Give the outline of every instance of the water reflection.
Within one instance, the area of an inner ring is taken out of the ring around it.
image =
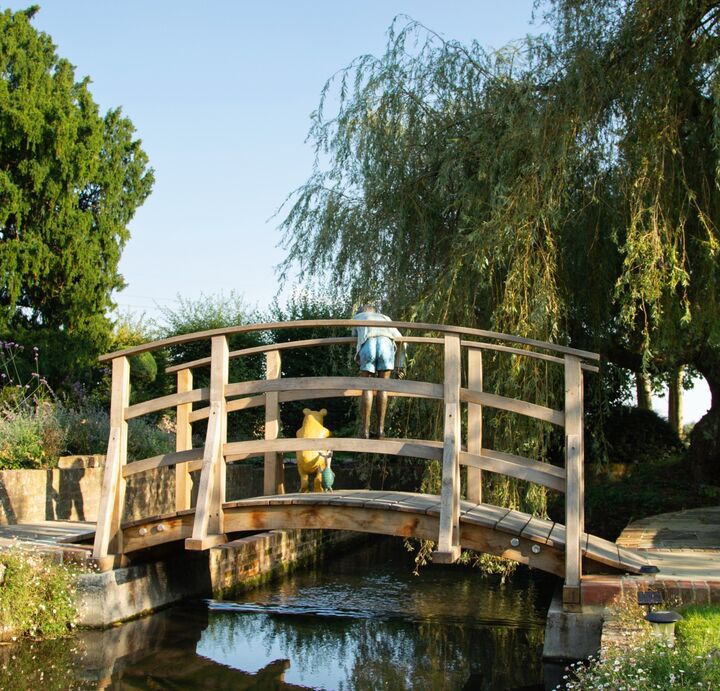
[[[82,631],[72,643],[25,644],[0,648],[0,688],[7,689],[346,689],[508,689],[525,687],[542,682],[541,654],[545,615],[553,582],[521,574],[508,584],[482,578],[475,570],[432,566],[415,578],[401,542],[390,541],[326,563],[314,571],[296,574],[280,583],[246,594],[237,602],[211,601],[180,606],[106,631]]]
[[[254,670],[265,660],[286,657],[291,663],[284,678],[289,682],[315,688],[340,689],[410,689],[414,688],[461,689],[471,676],[473,689],[505,689],[537,684],[542,681],[541,649],[551,581],[520,575],[510,584],[484,578],[475,570],[446,567],[427,568],[416,578],[400,542],[388,541],[335,561],[321,570],[297,574],[278,585],[248,593],[242,602],[209,602],[209,623],[198,646],[198,652],[240,670]]]

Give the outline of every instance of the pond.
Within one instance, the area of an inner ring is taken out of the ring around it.
[[[67,641],[25,642],[0,648],[0,688],[7,689],[306,689],[422,689],[426,690],[543,688],[542,648],[545,616],[556,581],[552,577],[523,569],[505,582],[496,577],[483,577],[475,568],[427,565],[415,577],[412,557],[399,539],[387,539],[363,546],[348,554],[331,556],[312,570],[299,572],[230,601],[207,600],[183,604],[106,631],[84,631]]]

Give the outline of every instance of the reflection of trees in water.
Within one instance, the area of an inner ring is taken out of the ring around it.
[[[62,691],[98,688],[94,682],[78,679],[74,679],[68,674],[68,670],[82,664],[82,651],[74,639],[59,639],[36,641],[22,639],[14,644],[0,646],[0,688],[4,691],[26,691],[30,689],[42,689],[42,691]]]
[[[359,638],[358,651],[348,683],[350,689],[377,689],[377,679],[383,679],[385,688],[398,688],[457,689],[473,674],[478,678],[478,689],[495,689],[525,685],[542,679],[540,659],[543,636],[541,630],[477,627],[429,623],[423,623],[403,635],[375,636],[372,628]]]
[[[541,654],[545,613],[555,579],[533,576],[521,569],[508,581],[486,577],[469,567],[428,567],[417,577],[411,575],[412,563],[404,553],[400,542],[386,541],[337,558],[320,569],[297,573],[281,582],[244,595],[245,605],[257,606],[260,612],[211,612],[210,625],[204,635],[230,654],[251,640],[261,646],[267,656],[280,654],[292,660],[291,670],[312,666],[317,672],[312,684],[322,685],[321,672],[326,669],[333,679],[342,678],[345,688],[377,688],[381,680],[389,688],[460,688],[472,673],[474,688],[493,689],[537,683],[542,679]],[[327,616],[323,613],[347,616]]]
[[[291,662],[291,668],[314,669],[313,684],[322,684],[323,670],[331,673],[333,678],[340,676],[342,689],[409,688],[455,689],[461,687],[471,674],[477,675],[479,689],[494,689],[536,683],[542,679],[541,652],[543,637],[542,628],[492,627],[436,622],[416,623],[398,620],[359,619],[239,613],[213,613],[206,635],[227,655],[248,640],[261,640],[267,654],[279,647]]]

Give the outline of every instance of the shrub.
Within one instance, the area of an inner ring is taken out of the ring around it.
[[[24,406],[17,410],[0,409],[0,469],[42,468],[56,465],[58,457],[64,448],[65,434],[54,413],[54,406],[47,402],[42,402],[34,407]]]
[[[156,425],[150,421],[142,418],[137,418],[129,421],[128,440],[128,460],[138,460],[172,452],[175,450],[175,438],[174,433],[168,424],[166,418],[161,418],[160,422]]]
[[[0,620],[5,626],[21,635],[56,637],[67,635],[75,624],[77,615],[73,596],[76,571],[73,566],[58,563],[42,555],[11,549],[0,553],[0,564],[3,572],[3,581],[0,587]]]
[[[109,412],[86,399],[76,407],[69,407],[63,404],[57,405],[57,416],[60,423],[66,431],[66,451],[71,454],[86,455],[106,452],[109,433]],[[175,451],[174,431],[163,417],[157,425],[145,418],[136,418],[129,421],[128,438],[128,460],[137,460]]]
[[[53,392],[39,373],[39,349],[33,348],[34,370],[25,384],[21,378],[18,362],[24,347],[12,342],[0,342],[0,469],[38,468],[52,466],[64,446],[64,434],[54,415]]]
[[[635,407],[623,406],[610,413],[607,420],[605,430],[609,461],[616,463],[643,463],[660,459],[669,456],[676,456],[683,453],[684,447],[678,436],[672,429],[667,421],[651,410],[640,409]]]
[[[109,415],[108,411],[89,401],[85,400],[73,406],[64,402],[58,403],[56,407],[56,417],[60,426],[65,430],[65,452],[69,454],[85,455],[104,453],[107,447],[109,432]]]

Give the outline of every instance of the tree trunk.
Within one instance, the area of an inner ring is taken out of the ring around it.
[[[680,366],[671,371],[668,390],[668,420],[671,427],[678,435],[679,437],[683,438],[683,391],[682,384],[684,367]]]
[[[652,410],[651,388],[649,376],[641,372],[637,372],[635,376],[636,378],[636,385],[637,407],[643,410]]]
[[[697,422],[689,436],[689,443],[688,458],[691,464],[693,476],[696,481],[715,485],[719,485],[718,470],[720,466],[720,354],[711,349],[706,349],[694,364],[697,370],[706,378],[711,394],[711,406],[707,413]]]

